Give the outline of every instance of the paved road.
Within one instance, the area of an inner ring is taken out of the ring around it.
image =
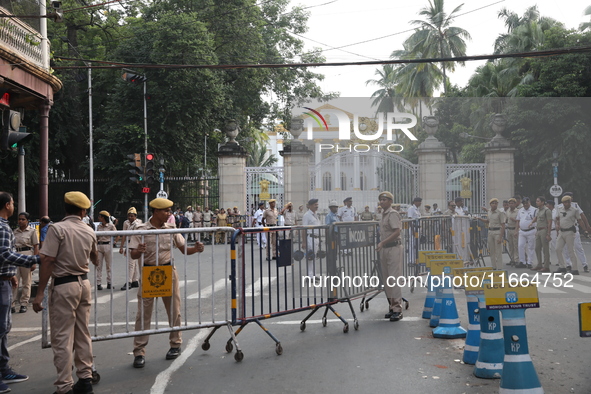
[[[418,289],[413,293],[405,289],[405,296],[410,302],[410,308],[401,322],[384,321],[386,301],[382,293],[372,302],[369,310],[359,313],[359,299],[352,302],[361,326],[358,331],[352,329],[345,335],[342,323],[330,314],[327,326],[323,327],[319,313],[308,322],[305,332],[300,330],[300,320],[305,316],[302,312],[262,322],[282,342],[283,356],[276,355],[274,342],[255,324],[249,324],[238,337],[245,357],[241,363],[234,362],[234,356],[225,352],[226,341],[229,337],[227,329],[221,328],[212,339],[210,351],[202,351],[201,344],[209,329],[183,332],[183,355],[173,362],[163,359],[168,347],[167,334],[154,335],[148,346],[146,368],[133,369],[132,338],[95,342],[94,347],[96,365],[102,380],[95,387],[95,393],[206,393],[210,392],[283,393],[351,393],[355,392],[454,393],[497,393],[500,381],[477,379],[472,374],[473,366],[461,364],[463,340],[433,339],[427,321],[420,318],[426,290]],[[530,353],[546,393],[591,393],[590,357],[591,339],[578,338],[577,302],[591,301],[591,274],[583,274],[573,279],[573,288],[539,288],[541,308],[526,312]],[[9,341],[12,366],[19,372],[29,374],[31,380],[13,386],[13,392],[50,393],[55,375],[51,349],[40,349],[41,317],[30,310],[27,314],[15,314]],[[187,321],[193,323],[208,321],[213,314],[218,319],[226,316],[227,304],[224,300],[227,250],[219,246],[189,260],[187,267],[194,270],[200,269],[200,280],[195,277],[183,285],[182,292],[188,295],[188,303],[197,303],[200,286],[202,300],[201,313],[195,313],[196,307],[189,307]],[[125,282],[124,260],[117,254],[115,264],[115,290],[98,292],[96,314],[100,323],[109,322],[111,313],[111,293],[115,302],[113,310],[114,331],[124,331],[126,319],[133,324],[137,303],[134,290],[127,292],[118,290]],[[455,291],[462,325],[467,326],[465,296],[459,291]],[[345,303],[335,306],[347,321],[352,321],[351,312]],[[261,283],[263,295],[275,283],[272,279]],[[164,310],[160,308],[159,318],[162,328],[166,326]],[[591,244],[585,243],[586,256],[591,257]],[[98,332],[110,331],[109,324],[98,327]],[[526,270],[509,269],[510,272],[522,273]],[[185,266],[180,260],[179,271]]]

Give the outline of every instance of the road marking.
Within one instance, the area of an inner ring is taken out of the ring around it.
[[[300,320],[291,320],[289,321],[270,321],[265,324],[274,325],[300,325],[302,321]],[[409,316],[411,317],[405,317],[399,322],[409,321],[407,322],[422,321],[426,320],[421,317]],[[358,319],[359,322],[382,321],[380,322],[388,321],[388,319]],[[323,320],[307,320],[305,324],[321,324]],[[343,323],[338,319],[327,319],[327,323],[333,323],[338,322]],[[349,320],[345,319],[346,320],[349,322]]]
[[[10,352],[10,351],[28,343],[33,342],[34,342],[41,339],[42,337],[42,335],[38,335],[23,341],[19,342],[11,346],[9,346],[7,350]]]
[[[159,373],[156,378],[154,384],[150,390],[150,394],[163,394],[165,391],[173,373],[183,366],[188,358],[195,352],[201,341],[203,339],[207,336],[208,332],[202,330],[194,336],[189,342],[178,358],[174,360],[172,364],[165,370]]]
[[[269,285],[269,277],[262,277],[264,278],[259,278],[255,283],[247,286],[244,294],[245,294],[246,297],[260,296],[261,294],[261,288],[266,289]],[[276,277],[271,277],[271,284],[276,281]],[[254,288],[254,292],[253,294],[253,290]]]
[[[552,294],[565,294],[566,292],[562,290],[558,290],[556,287],[550,286],[538,286],[538,291],[539,293]]]
[[[222,290],[220,289],[225,289],[225,284],[228,280],[226,278],[222,278],[214,283],[213,286],[209,286],[201,290],[201,294],[199,294],[199,292],[191,294],[192,295],[187,296],[187,299],[198,299],[201,295],[201,299],[210,297],[213,292],[213,288],[217,291]]]
[[[577,283],[572,283],[573,289],[580,292],[587,293],[587,294],[591,293],[591,287],[582,285]]]

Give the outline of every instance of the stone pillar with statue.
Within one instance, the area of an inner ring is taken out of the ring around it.
[[[425,116],[423,119],[423,127],[428,136],[419,146],[416,150],[419,160],[419,196],[430,204],[436,203],[441,207],[447,207],[446,196],[446,156],[448,148],[434,136],[438,129],[439,121],[435,116]]]
[[[235,120],[228,120],[224,128],[228,141],[218,149],[219,198],[220,207],[229,207],[236,206],[243,211],[247,211],[246,202],[246,178],[245,173],[247,152],[235,139],[240,132],[240,128]]]
[[[507,199],[513,196],[514,192],[514,156],[516,149],[511,146],[510,142],[501,135],[506,126],[506,120],[502,114],[496,114],[492,117],[490,125],[495,134],[491,141],[486,144],[484,150],[486,167],[487,193],[487,197],[496,198],[500,200]]]
[[[305,205],[309,199],[309,193],[311,186],[309,163],[311,152],[298,138],[303,131],[303,119],[295,118],[291,120],[290,132],[294,137],[289,144],[284,144],[284,149],[280,153],[284,159],[284,177],[285,175],[284,185],[285,201],[291,201],[294,206]]]

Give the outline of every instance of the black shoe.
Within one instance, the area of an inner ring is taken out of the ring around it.
[[[12,314],[16,313],[16,308],[14,307],[11,308],[11,313],[14,313]]]
[[[131,287],[133,288],[137,288],[139,287],[139,283],[138,281],[135,281],[131,282]]]
[[[109,289],[111,289],[112,288],[110,283],[108,283],[106,288]]]
[[[573,275],[580,275],[578,270],[572,270],[570,273]]]
[[[97,286],[97,290],[103,290],[103,288],[101,284],[98,284]]]
[[[385,314],[384,318],[386,319],[390,319],[394,313],[394,312],[390,310],[389,312]]]
[[[506,263],[507,266],[513,266],[515,263],[512,261],[508,262],[510,263]]]
[[[132,286],[131,282],[129,283],[125,283],[127,284],[123,285],[121,289],[122,291],[130,289]]]
[[[525,268],[526,266],[527,265],[521,262],[520,262],[516,264],[515,267],[516,268]]]
[[[556,274],[566,273],[567,272],[566,268],[558,268],[557,271],[553,272]]]
[[[589,272],[589,268],[590,267],[586,266],[583,268],[584,272],[588,273]]]
[[[403,316],[402,312],[393,312],[392,316],[390,317],[390,321],[398,321],[402,319],[403,317]]]
[[[572,268],[571,266],[567,266],[566,269],[567,272],[571,272]]]
[[[92,394],[94,393],[92,385],[92,380],[91,378],[87,378],[85,379],[79,379],[77,383],[73,386],[72,390],[73,394]]]
[[[181,349],[180,347],[178,348],[170,348],[166,355],[166,359],[168,360],[175,359],[181,354]]]
[[[25,306],[21,306],[19,310],[19,313],[26,313],[27,311],[27,307]]]
[[[134,358],[133,367],[136,368],[143,368],[145,365],[145,357],[143,356],[137,356]]]

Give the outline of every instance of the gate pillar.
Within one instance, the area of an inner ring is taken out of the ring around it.
[[[429,136],[419,146],[416,150],[419,160],[419,197],[423,198],[423,205],[437,203],[442,210],[447,207],[446,196],[446,159],[447,149],[443,142],[439,141],[434,135],[438,129],[439,120],[433,116],[427,116],[423,118],[423,125],[425,130]]]
[[[509,141],[502,137],[501,133],[505,129],[506,121],[501,114],[496,114],[491,121],[491,127],[496,134],[491,141],[486,144],[484,149],[486,166],[487,188],[487,196],[492,198],[507,199],[514,195],[514,156],[516,149],[512,147]]]
[[[297,140],[302,131],[303,121],[300,119],[292,119],[292,126],[290,131],[295,138],[288,144],[284,144],[284,149],[280,153],[284,160],[284,198],[285,202],[292,202],[294,207],[301,205],[306,205],[310,197],[309,192],[311,188],[311,181],[310,177],[315,175],[310,173],[309,162],[312,151],[306,147],[303,143]]]
[[[230,140],[219,148],[218,155],[219,196],[220,208],[225,208],[237,206],[243,213],[249,209],[246,205],[246,178],[245,171],[247,154],[246,150],[235,141],[226,130],[226,132],[229,136]]]

